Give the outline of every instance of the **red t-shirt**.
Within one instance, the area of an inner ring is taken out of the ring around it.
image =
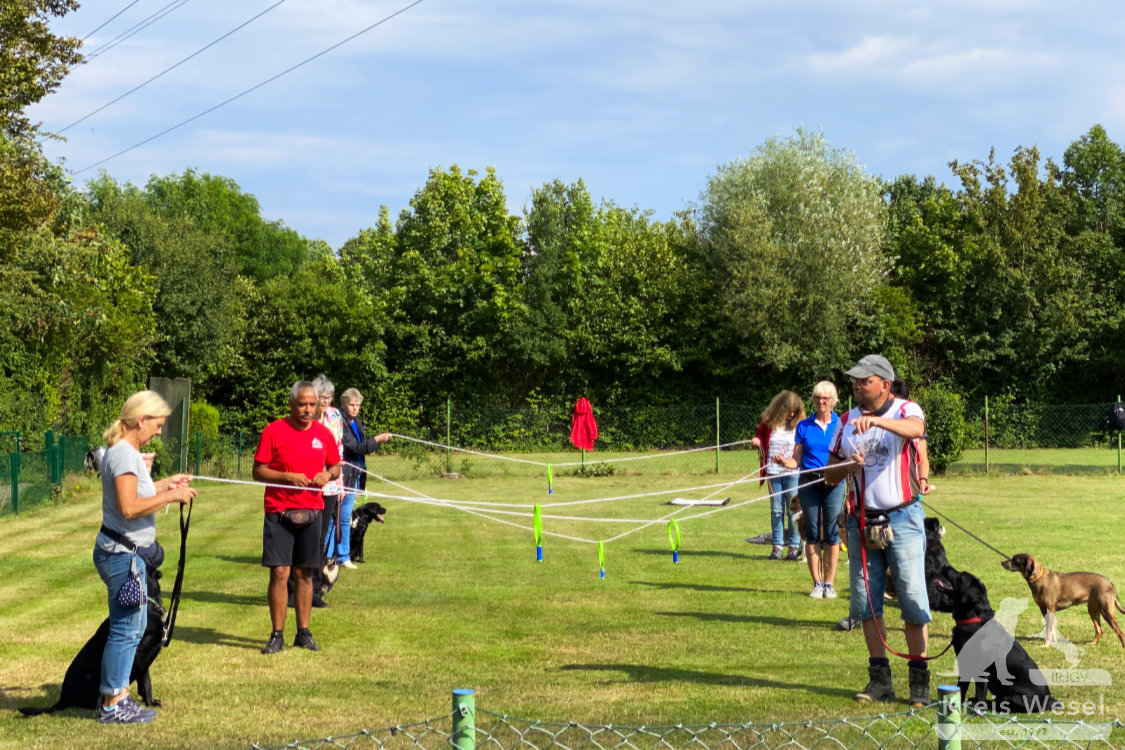
[[[341,462],[335,439],[329,429],[314,420],[306,430],[296,429],[286,417],[270,423],[262,432],[254,460],[278,471],[302,473],[310,479],[327,467]],[[316,487],[286,489],[271,486],[265,488],[264,507],[266,513],[275,513],[294,508],[324,509],[322,488]]]

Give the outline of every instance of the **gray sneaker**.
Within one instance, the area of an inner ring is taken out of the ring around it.
[[[859,628],[861,625],[861,621],[846,616],[837,623],[837,629],[844,631],[850,631]]]
[[[151,723],[157,714],[155,710],[143,708],[133,700],[131,696],[127,696],[113,706],[99,705],[97,721],[102,724],[124,724]]]
[[[824,598],[824,584],[818,581],[814,583],[814,586],[812,590],[809,595],[812,598]]]
[[[839,597],[832,583],[827,583],[827,582],[823,584],[823,598],[828,599],[835,599]]]

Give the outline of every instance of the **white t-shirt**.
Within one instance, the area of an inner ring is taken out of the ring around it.
[[[781,476],[790,474],[795,471],[773,461],[775,456],[780,455],[787,458],[792,457],[795,447],[795,429],[788,429],[784,427],[771,428],[768,445],[766,449],[766,476]]]
[[[854,495],[863,499],[863,506],[868,510],[884,510],[898,506],[909,501],[918,494],[919,486],[917,475],[917,451],[913,440],[901,437],[881,428],[873,427],[862,434],[856,434],[854,423],[863,414],[859,408],[853,408],[842,419],[843,423],[837,434],[831,451],[846,460],[856,453],[863,453],[865,457],[864,468],[852,476]],[[894,398],[890,406],[880,417],[887,419],[925,418],[921,407],[912,401]]]

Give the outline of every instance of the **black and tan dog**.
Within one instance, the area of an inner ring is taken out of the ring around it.
[[[1008,615],[1011,630],[1002,625],[991,607],[984,584],[970,573],[957,571],[947,565],[937,580],[938,588],[948,589],[953,605],[954,627],[952,631],[952,644],[957,656],[958,681],[963,701],[967,699],[969,683],[975,683],[973,703],[978,709],[1004,713],[1039,713],[1057,709],[1062,704],[1051,696],[1049,688],[1037,665],[1011,632],[1020,609],[1026,608],[1026,600],[1005,599],[1000,615]],[[1005,608],[1015,602],[1016,609]]]
[[[1053,645],[1059,639],[1056,612],[1085,602],[1096,632],[1091,645],[1098,643],[1103,634],[1100,618],[1104,616],[1125,648],[1125,637],[1115,618],[1114,608],[1125,614],[1118,598],[1114,584],[1107,577],[1091,572],[1061,573],[1049,570],[1036,561],[1031,555],[1020,553],[1001,563],[1006,570],[1021,573],[1027,582],[1032,595],[1045,619],[1045,645]]]
[[[19,707],[20,712],[26,715],[44,714],[74,707],[92,710],[96,708],[99,698],[103,654],[108,637],[110,621],[107,617],[74,658],[64,676],[58,701],[50,707]],[[150,667],[162,650],[164,634],[163,619],[165,614],[159,582],[162,573],[154,565],[146,565],[148,600],[147,623],[135,653],[129,680],[137,682],[137,692],[146,706],[160,706],[161,702],[153,697]],[[158,546],[157,565],[163,560],[163,549]]]
[[[383,516],[388,510],[376,502],[368,502],[356,508],[352,515],[350,535],[350,552],[351,560],[356,563],[366,563],[364,556],[364,540],[368,527],[372,522],[385,523]]]

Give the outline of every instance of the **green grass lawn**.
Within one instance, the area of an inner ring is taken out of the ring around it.
[[[1004,449],[990,448],[988,452],[988,464],[990,471],[1003,474],[1059,473],[1076,473],[1109,474],[1117,472],[1119,457],[1116,445],[1112,448],[1045,449]],[[985,466],[985,451],[981,449],[964,450],[960,460],[949,469],[954,473],[983,473]]]
[[[312,629],[323,650],[317,654],[291,648],[271,657],[258,653],[270,632],[265,597],[267,574],[260,566],[261,492],[252,486],[201,485],[193,516],[184,593],[174,640],[152,667],[154,693],[165,702],[154,725],[134,728],[101,727],[86,710],[24,719],[15,707],[53,703],[68,663],[105,616],[105,591],[90,560],[101,515],[96,482],[77,479],[66,502],[0,519],[0,632],[0,746],[17,748],[118,748],[126,737],[147,747],[239,747],[349,734],[448,714],[452,688],[474,688],[478,707],[531,719],[622,725],[799,720],[868,715],[905,709],[905,704],[860,708],[851,698],[866,682],[866,653],[860,633],[834,630],[847,611],[846,566],[838,578],[839,600],[810,600],[806,565],[765,560],[769,548],[743,541],[768,529],[768,502],[754,503],[682,523],[680,563],[673,565],[664,522],[605,545],[606,579],[599,578],[597,546],[547,536],[544,562],[536,563],[532,532],[445,507],[388,500],[387,524],[369,531],[367,564],[343,573],[327,610],[313,610]],[[1007,554],[1031,552],[1052,569],[1098,571],[1125,585],[1125,530],[1117,519],[1125,497],[1125,481],[1115,477],[937,477],[932,505]],[[410,478],[401,459],[373,459],[372,470],[405,479],[410,487],[434,497],[529,506],[715,483],[716,476],[621,467],[612,477],[584,478],[557,472],[551,496],[538,468],[514,464],[507,474],[454,465],[470,479],[438,479],[423,470]],[[1074,607],[1059,615],[1061,634],[1087,649],[1080,667],[1108,669],[1116,684],[1106,688],[1058,688],[1063,701],[1100,701],[1106,713],[1086,720],[1108,721],[1125,715],[1125,650],[1110,632],[1097,647],[1087,647],[1093,631],[1084,607]],[[987,584],[994,607],[1005,597],[1028,597],[1023,578],[1003,571],[997,554],[949,524],[945,543],[951,563],[976,574]],[[661,497],[544,509],[544,515],[651,520],[672,511]],[[546,519],[544,530],[585,539],[607,539],[633,527],[627,524]],[[1041,667],[1065,667],[1063,655],[1028,638],[1043,625],[1033,607],[1019,619],[1017,634]],[[159,537],[168,550],[166,593],[179,555],[176,512],[158,517]],[[931,652],[948,644],[952,618],[935,612]],[[731,487],[732,504],[761,495],[757,483]],[[888,614],[892,646],[905,648],[900,621],[893,607]],[[897,691],[906,695],[906,664],[893,664]],[[933,664],[934,673],[955,671],[952,651]],[[734,480],[747,468],[733,460],[722,477]],[[507,522],[530,525],[530,519],[504,515]],[[406,495],[402,489],[372,484],[390,494]],[[290,614],[286,635],[291,643],[295,628]]]

